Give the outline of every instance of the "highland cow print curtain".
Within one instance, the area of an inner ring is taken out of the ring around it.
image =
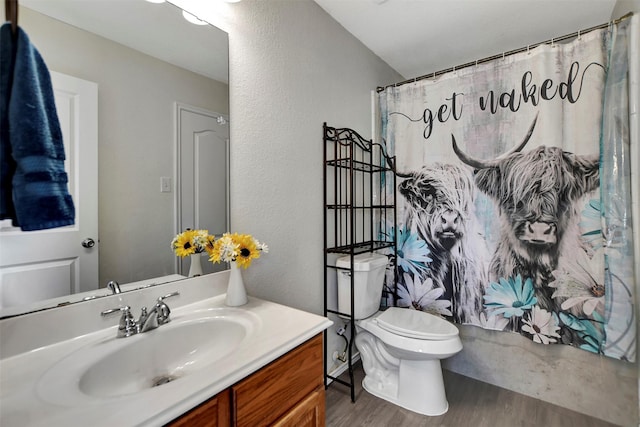
[[[388,88],[379,94],[381,135],[396,156],[398,221],[395,231],[398,243],[398,261],[397,306],[432,312],[458,323],[515,332],[541,344],[565,344],[623,360],[635,360],[634,290],[628,155],[628,123],[626,73],[626,22],[584,34],[567,43],[546,44],[521,53],[416,82]]]

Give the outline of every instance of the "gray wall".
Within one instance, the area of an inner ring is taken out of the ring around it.
[[[269,245],[271,253],[262,257],[243,273],[249,294],[320,314],[323,310],[323,155],[322,126],[325,121],[334,126],[354,128],[367,138],[371,138],[371,92],[378,84],[389,84],[401,79],[399,75],[352,36],[311,0],[289,1],[284,0],[246,1],[233,4],[229,28],[230,52],[231,162],[231,214],[233,231],[251,233]],[[329,337],[329,349],[342,350],[343,339],[332,333]]]

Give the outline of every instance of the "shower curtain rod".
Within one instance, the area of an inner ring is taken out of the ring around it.
[[[569,34],[541,42],[528,45],[524,47],[470,62],[417,77],[382,87],[377,87],[377,92],[381,92],[390,87],[397,87],[409,83],[411,83],[430,78],[434,78],[440,75],[444,74],[472,66],[484,63],[508,56],[527,51],[540,45],[545,44],[549,44],[553,46],[554,43],[577,37],[595,30],[605,28],[618,23],[633,16],[633,12],[630,12],[625,15],[615,20]]]

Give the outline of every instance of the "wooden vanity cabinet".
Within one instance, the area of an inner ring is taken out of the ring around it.
[[[231,425],[230,416],[230,389],[221,392],[179,418],[171,422],[166,426],[175,427],[226,427]]]
[[[272,425],[302,425],[297,423],[291,424],[288,420],[292,418],[303,417],[311,408],[318,413],[312,417],[317,420],[317,424],[305,424],[309,425],[324,425],[324,405],[322,336],[318,335],[237,384],[231,387],[232,399],[232,417],[233,425],[237,427],[252,427]],[[314,396],[314,391],[322,397]]]
[[[217,426],[252,427],[267,426],[290,427],[321,427],[325,425],[325,392],[323,384],[323,361],[322,334],[319,334],[268,365],[169,424],[173,427],[182,426]],[[226,406],[227,414],[222,414]]]

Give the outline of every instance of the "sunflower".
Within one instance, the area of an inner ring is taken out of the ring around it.
[[[193,230],[187,230],[177,236],[172,243],[172,245],[177,255],[181,257],[185,257],[196,253],[196,247],[194,243],[194,239],[198,233]]]
[[[214,241],[211,248],[206,250],[210,256],[209,261],[216,263],[227,262],[236,262],[238,267],[247,268],[251,265],[252,260],[259,258],[262,252],[268,253],[268,245],[261,243],[249,234],[228,233],[224,233],[220,238]]]
[[[213,253],[215,241],[215,236],[211,235],[207,235],[204,240],[204,242],[203,246],[205,251],[210,255]]]
[[[177,256],[184,257],[205,252],[211,254],[214,248],[215,236],[209,234],[208,230],[201,229],[193,230],[188,227],[185,231],[175,236],[171,242],[171,247]]]
[[[252,236],[247,234],[239,235],[235,232],[233,236],[234,241],[238,244],[238,254],[236,258],[236,261],[239,267],[245,268],[245,269],[249,267],[253,259],[256,259],[260,257],[260,251],[257,244],[256,240]]]

